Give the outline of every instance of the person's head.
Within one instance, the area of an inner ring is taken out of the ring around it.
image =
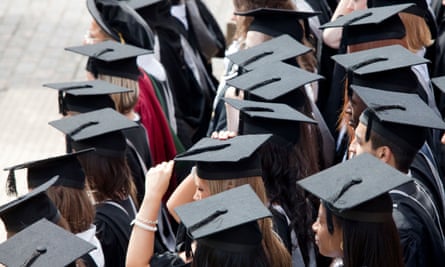
[[[129,195],[134,198],[135,188],[126,157],[127,146],[126,139],[121,130],[130,128],[137,127],[137,124],[121,114],[111,109],[103,109],[97,111],[89,112],[73,116],[50,122],[51,125],[63,132],[70,138],[72,147],[75,151],[79,151],[83,149],[94,147],[96,151],[89,153],[80,155],[78,158],[81,164],[86,177],[87,183],[92,191],[95,201],[99,202],[107,199],[118,200],[124,199]]]
[[[368,113],[365,109],[360,118],[360,122],[355,130],[355,135],[351,144],[350,145],[350,152],[356,155],[367,153],[371,154],[388,164],[403,172],[407,172],[418,150],[423,144],[426,139],[424,130],[402,125],[386,124],[386,128],[392,133],[391,136],[381,134],[372,129],[369,130],[367,120]],[[403,141],[401,135],[415,135],[411,144],[412,148],[407,149],[406,141]]]
[[[410,93],[391,92],[368,87],[354,86],[352,88],[368,107],[361,115],[359,119],[360,123],[356,129],[355,140],[350,147],[352,153],[360,154],[367,151],[403,172],[407,172],[410,165],[417,151],[423,146],[426,139],[428,129],[445,129],[445,124],[440,116],[439,116],[426,104],[422,100],[418,95]]]
[[[269,211],[250,186],[244,185],[216,194],[197,202],[193,202],[176,208],[176,211],[184,224],[187,230],[189,236],[197,241],[197,246],[194,253],[192,266],[265,266],[290,266],[290,257],[286,265],[275,265],[271,260],[266,257],[265,248],[261,245],[264,235],[258,226],[258,222],[271,215]]]
[[[27,177],[29,190],[33,190],[48,181],[50,177],[58,175],[58,179],[51,187],[46,190],[46,194],[54,205],[55,205],[61,214],[62,220],[57,223],[75,234],[89,229],[93,221],[95,212],[92,204],[85,190],[85,175],[79,162],[77,156],[91,152],[95,149],[89,149],[81,151],[26,163],[10,168],[12,170],[23,167],[28,169]]]
[[[198,199],[209,195],[213,195],[248,184],[249,184],[262,202],[266,205],[267,199],[264,184],[261,175],[261,164],[258,152],[259,147],[269,139],[272,135],[268,134],[266,135],[249,135],[239,136],[226,140],[221,140],[209,138],[205,138],[201,140],[187,151],[177,156],[175,160],[196,162],[196,171],[195,178],[198,186],[194,198]],[[269,260],[276,263],[276,266],[287,266],[286,262],[290,261],[290,256],[287,250],[276,235],[272,230],[272,220],[269,218],[265,218],[258,221],[263,237],[263,248]],[[209,193],[204,193],[206,189]],[[199,192],[200,188],[204,190]]]
[[[26,194],[5,204],[0,207],[0,217],[4,224],[8,239],[10,237],[43,218],[44,218],[53,223],[62,226],[68,230],[70,229],[54,204],[47,195],[46,192],[50,186],[52,186],[57,180],[59,176],[56,176],[51,178],[42,184]]]
[[[330,257],[343,257],[344,266],[385,266],[388,262],[390,266],[403,266],[402,256],[399,237],[392,215],[392,200],[388,192],[392,189],[412,181],[409,177],[368,154],[364,154],[332,167],[298,182],[303,188],[321,199],[318,217],[312,228],[315,233],[316,243],[322,255]]]

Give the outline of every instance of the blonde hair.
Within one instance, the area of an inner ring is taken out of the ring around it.
[[[270,264],[276,267],[291,267],[291,256],[279,237],[273,230],[273,223],[271,218],[264,218],[264,219],[257,220],[263,235],[262,246]],[[247,184],[249,184],[261,200],[266,204],[267,200],[266,192],[262,178],[259,175],[254,177],[249,177],[236,179],[218,180],[207,180],[210,192],[213,195],[227,190],[231,188]]]
[[[132,111],[132,110],[137,103],[139,95],[139,86],[137,81],[131,79],[101,74],[99,74],[98,77],[99,80],[103,80],[115,85],[119,86],[133,90],[132,92],[115,94],[110,95],[115,104],[116,110],[122,114],[126,114]]]
[[[424,47],[430,46],[434,43],[431,32],[424,18],[413,14],[401,12],[399,15],[403,23],[405,28],[406,34],[405,38],[407,43],[407,47],[406,48],[415,53]]]

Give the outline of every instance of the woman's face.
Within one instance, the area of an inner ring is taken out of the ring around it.
[[[341,246],[342,240],[342,231],[339,227],[334,224],[334,230],[333,234],[329,233],[327,224],[325,207],[320,203],[319,210],[317,220],[313,223],[312,228],[315,234],[315,242],[318,247],[320,252],[323,256],[335,258],[333,257],[342,257],[343,255]]]
[[[366,9],[367,7],[367,0],[349,0],[349,4],[348,4],[347,8],[354,11],[359,10]]]
[[[196,187],[196,190],[194,195],[193,198],[195,201],[203,199],[211,195],[208,183],[206,180],[202,179],[197,176],[195,171],[194,170],[191,172],[195,173],[193,175]]]

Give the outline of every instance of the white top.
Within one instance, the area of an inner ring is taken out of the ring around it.
[[[104,267],[105,265],[104,255],[102,249],[101,245],[95,234],[96,234],[96,226],[92,224],[89,229],[83,232],[76,234],[76,236],[96,246],[96,249],[90,252],[89,253],[89,254],[94,261],[98,267]]]

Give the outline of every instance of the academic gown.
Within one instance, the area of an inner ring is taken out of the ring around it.
[[[403,255],[404,262],[406,267],[421,266],[441,266],[445,255],[445,248],[443,242],[439,237],[440,235],[434,222],[424,208],[414,198],[410,197],[403,188],[398,188],[389,192],[393,201],[393,218],[399,233]]]
[[[185,51],[184,42],[187,42],[179,30],[182,27],[179,21],[171,15],[170,11],[171,3],[166,1],[162,1],[158,3],[137,11],[147,22],[157,35],[157,43],[155,46],[155,54],[163,65],[168,76],[174,100],[178,136],[185,148],[189,147],[195,142],[205,135],[208,125],[211,113],[211,97],[204,86],[206,81],[198,81],[195,75],[202,74],[200,67],[192,70],[185,57],[190,54]],[[192,64],[197,59],[192,57]]]
[[[96,205],[96,215],[93,223],[96,225],[96,235],[101,243],[104,254],[105,262],[105,266],[110,267],[124,267],[125,265],[126,254],[131,233],[131,227],[130,225],[133,218],[128,214],[122,206],[116,206],[115,202],[111,204],[103,202]]]
[[[127,140],[127,149],[126,153],[127,159],[137,191],[137,199],[140,204],[143,199],[145,192],[145,177],[146,171],[150,168],[152,164],[148,141],[147,137],[147,133],[145,129],[139,121],[137,121],[138,127],[126,129],[122,131],[125,136]]]

